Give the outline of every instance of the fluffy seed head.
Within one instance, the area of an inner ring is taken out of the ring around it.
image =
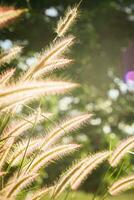
[[[27,12],[27,9],[16,9],[12,7],[0,6],[0,28],[2,28],[9,24],[9,22],[10,22],[16,18],[18,17],[25,12]]]
[[[44,198],[44,195],[48,194],[50,192],[52,192],[50,191],[54,188],[52,187],[45,188],[47,187],[43,188],[35,192],[35,194],[31,196],[29,200],[40,200],[43,196]]]
[[[1,55],[0,56],[0,65],[3,65],[7,63],[8,63],[12,62],[10,61],[18,57],[20,54],[22,50],[22,47],[20,46],[15,46],[13,47],[9,50]]]
[[[24,139],[23,141],[19,142],[16,144],[15,145],[12,151],[11,150],[7,158],[7,162],[12,166],[15,166],[16,165],[23,159],[25,152],[26,151],[26,157],[28,156],[34,151],[40,148],[40,147],[42,143],[42,138],[39,138],[35,139],[31,139],[29,144],[27,148],[27,146],[28,141]],[[27,149],[27,152],[26,150]]]
[[[100,152],[90,156],[88,160],[84,163],[83,164],[79,170],[78,168],[78,171],[73,175],[71,183],[71,188],[74,190],[78,189],[78,188],[83,182],[87,177],[88,175],[92,173],[92,171],[96,169],[99,165],[100,164],[105,160],[107,159],[110,154],[110,152],[108,151],[104,152]]]
[[[22,177],[17,178],[16,175],[11,179],[11,183],[8,187],[7,185],[7,191],[5,187],[5,196],[8,198],[14,197],[15,198],[20,191],[32,183],[38,175],[39,174],[25,174],[27,175],[23,175]]]
[[[55,59],[51,62],[52,61],[48,62],[49,63],[43,66],[43,67],[33,74],[33,78],[36,79],[40,77],[45,76],[49,73],[52,73],[54,70],[63,68],[67,66],[67,65],[71,63],[72,60],[68,59],[61,58],[59,59]]]
[[[5,144],[4,142],[4,147],[2,147],[6,150],[3,152],[2,151],[0,162],[0,169],[2,168],[5,163],[5,160],[7,160],[9,152],[13,145],[15,141],[15,139],[31,127],[33,127],[35,123],[36,124],[45,119],[45,120],[49,118],[52,115],[49,113],[43,113],[39,115],[37,114],[39,113],[36,113],[28,117],[26,118],[28,119],[24,119],[20,121],[14,121],[14,123],[10,125],[7,129],[3,134],[3,139],[5,136],[5,138],[7,137]]]
[[[55,42],[49,47],[51,48],[49,48],[44,52],[42,54],[38,59],[38,63],[34,66],[29,69],[24,75],[22,78],[23,80],[27,80],[32,79],[34,74],[45,67],[44,66],[48,65],[47,64],[51,63],[56,59],[62,56],[67,49],[72,45],[74,38],[73,36],[69,36],[65,38],[63,38]]]
[[[65,14],[65,17],[60,19],[60,21],[58,23],[57,27],[55,31],[59,37],[61,37],[68,31],[70,27],[74,22],[76,18],[78,13],[78,8],[76,7],[72,7],[74,8],[69,8]]]
[[[117,195],[122,192],[131,188],[132,187],[134,187],[134,175],[129,176],[125,177],[124,177],[115,182],[109,189],[109,193],[113,196]]]
[[[78,85],[73,83],[62,81],[27,81],[23,82],[19,82],[19,83],[8,86],[9,87],[0,88],[0,108],[4,110],[14,107],[19,104],[23,103],[28,102],[31,100],[37,99],[41,96],[44,95],[48,95],[61,94],[77,86]]]
[[[54,160],[57,160],[64,156],[69,154],[76,150],[80,147],[80,145],[74,144],[69,144],[67,145],[62,145],[55,147],[54,147],[47,151],[42,153],[41,155],[34,159],[34,160],[28,169],[27,172],[34,173],[38,171],[42,166],[46,166],[45,167],[49,164]],[[27,170],[27,165],[26,168]]]
[[[56,185],[55,184],[54,190],[52,196],[54,199],[58,197],[66,188],[67,187],[68,187],[72,180],[72,178],[75,173],[75,171],[76,173],[78,169],[81,169],[79,168],[83,165],[82,164],[86,162],[88,158],[84,158],[86,159],[83,159],[80,161],[75,162],[71,168],[64,173],[63,174]]]
[[[81,114],[81,115],[73,117],[74,118],[69,119],[62,123],[57,125],[57,127],[55,127],[51,130],[53,131],[49,131],[46,136],[45,139],[44,145],[42,145],[42,149],[46,150],[49,147],[54,144],[62,137],[66,134],[68,134],[70,132],[75,130],[80,127],[85,123],[88,122],[92,115],[90,114]]]
[[[129,137],[129,138],[122,141],[121,142],[113,152],[110,157],[109,161],[111,166],[113,167],[117,166],[117,165],[126,153],[133,148],[134,148],[134,136],[133,136]]]
[[[15,71],[15,69],[9,69],[11,70],[7,70],[1,75],[0,76],[0,87],[5,86],[3,85],[7,84],[10,79],[10,77],[11,79]]]

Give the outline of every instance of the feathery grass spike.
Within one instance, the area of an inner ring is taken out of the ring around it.
[[[7,130],[5,130],[4,134],[3,132],[3,137],[8,137],[5,143],[4,144],[5,151],[2,153],[0,163],[0,169],[2,168],[5,162],[5,160],[6,160],[11,148],[15,141],[16,137],[20,136],[25,131],[34,125],[36,119],[36,123],[38,123],[43,120],[45,119],[45,120],[49,118],[52,115],[49,113],[41,113],[43,114],[37,117],[39,118],[36,118],[37,114],[37,113],[34,114],[30,116],[26,118],[28,119],[24,119],[20,121],[14,121],[14,123],[9,126]]]
[[[77,150],[80,146],[76,144],[72,144],[53,146],[58,140],[60,138],[70,131],[73,131],[87,121],[92,115],[84,114],[80,115],[68,120],[55,128],[46,135],[45,139],[39,138],[28,140],[24,139],[21,143],[17,141],[19,135],[20,137],[24,132],[30,128],[35,127],[36,123],[51,116],[49,113],[45,114],[36,113],[19,121],[15,120],[4,130],[1,138],[0,155],[1,156],[0,163],[0,169],[4,167],[7,160],[9,165],[9,170],[11,166],[17,165],[20,160],[28,156],[36,150],[39,150],[39,154],[33,154],[33,158],[25,166],[21,165],[22,169],[21,172],[17,173],[4,182],[4,187],[0,195],[2,194],[2,200],[11,199],[16,199],[16,198],[20,191],[33,182],[38,175],[37,172],[43,166],[45,167],[52,162],[61,158]],[[14,71],[7,72],[0,77],[0,107],[1,111],[6,111],[11,109],[11,116],[13,111],[16,111],[17,106],[23,103],[27,103],[44,95],[61,94],[79,85],[78,84],[63,81],[49,80],[44,81],[38,78],[46,75],[56,69],[60,69],[71,62],[71,60],[64,58],[63,54],[73,44],[74,38],[73,36],[63,37],[73,23],[77,15],[79,6],[81,2],[81,0],[78,5],[68,10],[64,18],[59,22],[56,30],[57,34],[60,38],[58,40],[54,40],[53,45],[39,56],[37,64],[26,71],[20,78],[9,83],[10,78],[12,78]],[[78,176],[79,180],[81,177],[81,170],[82,166],[86,171],[88,167],[86,161],[89,165],[89,158],[85,158],[76,164],[68,171],[65,174],[56,185],[53,195],[55,197],[59,195],[69,184],[75,184],[75,180],[74,177]],[[0,29],[27,10],[24,9],[16,9],[12,7],[4,7],[0,6]],[[21,47],[15,46],[0,56],[0,65],[8,63],[21,53]],[[37,192],[32,198],[35,200],[40,199],[47,192],[51,190],[51,188],[43,188]],[[2,169],[0,176],[4,175]],[[102,159],[104,159],[102,154]]]
[[[110,154],[110,152],[108,151],[104,151],[106,152],[100,152],[95,154],[90,157],[89,158],[81,167],[81,168],[77,170],[79,171],[75,171],[77,172],[73,175],[71,183],[71,188],[74,190],[78,189],[78,188],[83,182],[87,177],[88,175],[92,173],[92,171],[96,169],[99,165],[100,164],[105,160],[107,159]]]
[[[0,166],[0,171],[2,169],[5,163],[5,161],[10,150],[14,142],[14,138],[10,137],[12,138],[8,138],[4,144],[3,147],[4,151],[1,153]]]
[[[4,134],[4,136],[12,136],[17,137],[24,133],[26,130],[33,126],[36,121],[36,124],[44,120],[48,120],[52,115],[51,113],[41,113],[37,118],[37,112],[35,112],[35,113],[23,118],[24,119],[20,120],[13,121],[5,131]]]
[[[27,140],[23,140],[22,142],[18,142],[17,145],[16,143],[12,151],[10,151],[10,152],[7,159],[8,163],[12,166],[14,166],[18,164],[23,158],[25,151],[27,148],[26,156],[28,156],[34,151],[40,148],[40,147],[42,143],[42,138],[39,138],[35,139],[31,139],[30,143],[29,144],[28,149],[27,146]]]
[[[54,187],[50,187],[46,188],[43,188],[37,191],[36,192],[31,198],[30,196],[30,200],[40,200],[43,196],[44,198],[44,195],[48,194],[53,188]]]
[[[65,13],[65,17],[60,19],[57,25],[57,27],[55,31],[59,37],[60,37],[64,36],[66,32],[67,32],[74,22],[76,18],[78,13],[78,9],[76,5],[75,7],[71,8],[68,8],[67,12]]]
[[[57,40],[59,41],[54,42],[54,44],[49,47],[51,48],[49,48],[43,53],[42,54],[38,59],[39,60],[37,64],[29,69],[23,76],[22,79],[27,80],[32,78],[34,74],[43,68],[48,64],[51,63],[51,65],[53,61],[58,58],[62,56],[63,54],[68,48],[69,47],[73,44],[74,37],[73,36],[69,36],[64,38]]]
[[[7,82],[8,84],[8,82],[12,77],[15,71],[15,69],[9,69],[11,70],[7,70],[1,75],[0,76],[0,87],[5,85]]]
[[[33,74],[33,78],[35,79],[40,77],[45,76],[49,73],[50,73],[57,69],[60,69],[65,67],[72,62],[72,60],[63,58],[59,58],[61,59],[54,59],[51,63],[51,61],[47,64],[43,66],[44,67],[38,70],[38,71]]]
[[[0,6],[0,28],[2,28],[7,25],[8,25],[9,21],[10,22],[21,15],[25,12],[27,12],[27,9],[16,9],[13,7]]]
[[[0,98],[0,108],[4,110],[11,106],[14,107],[14,106],[19,104],[19,102],[28,102],[34,99],[38,99],[41,95],[49,95],[60,94],[64,93],[70,89],[71,89],[77,86],[77,84],[69,82],[61,81],[27,81],[23,82],[19,82],[18,84],[14,84],[7,87],[5,87],[1,89]]]
[[[129,176],[125,177],[124,177],[118,180],[109,188],[109,192],[112,196],[117,195],[122,192],[127,190],[133,187],[134,187],[134,175]]]
[[[10,61],[18,57],[20,54],[22,50],[22,47],[20,46],[15,46],[11,48],[11,49],[4,53],[0,55],[0,65],[3,65],[7,63],[8,63],[12,62]]]
[[[74,118],[69,119],[53,128],[52,131],[48,132],[45,138],[45,141],[43,146],[42,144],[42,149],[46,149],[57,142],[57,140],[64,136],[66,134],[74,130],[75,130],[81,126],[85,123],[90,119],[92,115],[90,114],[81,114],[81,115],[73,117]]]
[[[67,145],[62,145],[55,147],[54,147],[49,150],[45,152],[44,152],[36,158],[34,160],[28,169],[27,172],[34,173],[38,171],[42,166],[46,166],[45,167],[49,164],[54,160],[57,160],[64,156],[69,154],[76,150],[80,147],[80,145],[74,144],[69,144]],[[27,169],[27,166],[26,167]]]
[[[76,174],[74,173],[78,171],[83,164],[84,163],[88,160],[88,158],[84,158],[86,159],[83,159],[80,161],[75,162],[72,167],[71,167],[64,173],[63,174],[57,183],[58,184],[55,184],[54,192],[53,192],[52,196],[54,199],[58,197],[71,183],[73,175]]]
[[[133,136],[129,137],[129,138],[122,141],[120,143],[117,147],[113,152],[110,157],[109,161],[111,166],[113,167],[117,166],[117,165],[126,153],[133,148],[134,148],[134,136]]]
[[[16,197],[19,192],[23,189],[25,188],[33,182],[38,175],[39,174],[34,174],[34,173],[32,174],[27,174],[22,176],[18,178],[16,178],[16,176],[13,177],[11,181],[11,183],[8,187],[7,185],[7,191],[5,187],[5,195],[7,198]]]

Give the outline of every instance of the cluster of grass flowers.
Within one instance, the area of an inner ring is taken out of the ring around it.
[[[74,42],[74,35],[64,36],[76,18],[78,13],[78,9],[79,5],[68,9],[65,16],[58,24],[56,30],[57,36],[49,47],[45,51],[41,53],[36,64],[20,75],[19,77],[15,78],[15,69],[5,70],[5,72],[0,75],[0,100],[1,120],[0,151],[0,170],[1,184],[0,199],[4,200],[9,199],[16,199],[20,192],[36,180],[40,174],[39,172],[42,167],[44,168],[52,163],[79,149],[80,145],[78,144],[61,144],[60,140],[66,135],[69,134],[84,124],[88,122],[92,115],[85,113],[65,120],[55,126],[42,136],[26,139],[25,136],[27,132],[32,132],[37,124],[43,121],[49,120],[53,114],[51,113],[44,113],[38,108],[28,116],[23,114],[19,119],[16,119],[17,112],[17,107],[21,105],[24,106],[34,100],[38,101],[41,96],[62,94],[78,86],[78,84],[67,81],[57,79],[47,79],[47,74],[54,71],[56,69],[63,68],[72,62],[70,59],[66,58],[65,53],[71,46]],[[134,147],[134,137],[131,137],[121,143],[114,151],[108,151],[98,152],[91,154],[80,160],[75,161],[73,165],[68,170],[64,172],[60,179],[50,186],[45,187],[32,193],[28,198],[31,200],[37,200],[49,193],[51,198],[56,199],[68,186],[73,190],[77,190],[87,177],[89,175],[102,163],[107,160],[112,167],[116,167],[125,154]],[[19,10],[9,7],[0,7],[0,28],[2,28],[8,24],[27,10]],[[132,175],[115,182],[109,189],[110,195],[115,195],[133,186],[134,182],[134,176]],[[18,46],[15,46],[7,52],[2,53],[0,56],[0,64],[3,68],[5,63],[9,63],[13,59],[20,55],[22,48]],[[15,172],[11,172],[13,168]]]

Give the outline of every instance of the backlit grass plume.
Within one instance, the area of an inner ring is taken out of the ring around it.
[[[0,168],[1,170],[3,166],[8,157],[8,155],[17,137],[19,136],[31,127],[32,127],[41,121],[48,119],[51,115],[50,113],[46,113],[45,115],[44,113],[40,114],[37,118],[37,113],[34,114],[30,116],[26,118],[28,119],[24,119],[20,121],[16,121],[10,125],[9,126],[3,133],[3,138],[8,138],[4,141],[3,148],[6,149],[2,152],[1,157],[0,164]],[[25,150],[25,148],[23,152],[20,153],[24,153]],[[46,115],[46,119],[45,117]],[[19,153],[18,151],[17,153]]]
[[[39,200],[43,198],[41,197],[45,197],[44,196],[52,191],[53,187],[47,187],[49,188],[46,187],[44,188],[43,188],[39,190],[36,191],[35,194],[31,195],[27,200]]]
[[[8,83],[11,78],[13,75],[15,71],[15,69],[8,69],[10,70],[6,70],[1,76],[0,74],[0,87],[1,87]]]
[[[38,71],[33,74],[33,78],[36,79],[43,76],[44,77],[56,70],[59,69],[61,69],[68,66],[72,61],[71,59],[60,58],[58,59],[54,59],[51,63],[51,61],[47,64],[44,65],[41,69],[37,70]]]
[[[92,171],[96,169],[103,161],[107,159],[110,154],[109,150],[104,152],[100,152],[90,156],[86,162],[84,163],[83,164],[79,170],[74,174],[71,182],[71,188],[74,190],[78,189],[78,188],[85,180],[88,176],[88,175],[92,173]]]
[[[13,7],[0,6],[0,28],[2,28],[6,26],[15,19],[21,15],[28,10],[26,9],[16,9]]]
[[[63,121],[65,122],[60,123],[46,134],[45,141],[42,145],[42,149],[46,150],[48,148],[52,145],[53,145],[62,137],[70,132],[71,132],[82,126],[84,124],[88,122],[92,115],[90,114],[83,114],[76,116],[70,119]]]
[[[12,166],[14,166],[18,164],[22,160],[26,149],[27,149],[26,156],[26,157],[30,155],[30,154],[36,150],[40,149],[40,147],[42,144],[43,143],[42,138],[39,138],[35,139],[31,139],[27,148],[27,144],[29,142],[25,139],[20,142],[18,142],[18,143],[14,145],[12,152],[11,150],[7,158],[8,163]]]
[[[129,138],[122,141],[120,143],[117,147],[113,152],[110,157],[109,161],[111,166],[114,167],[118,165],[118,164],[125,154],[127,154],[129,150],[132,150],[130,149],[134,148],[134,136],[133,136],[129,137]]]
[[[88,158],[84,158],[86,159],[83,159],[80,161],[75,162],[72,167],[70,167],[66,172],[65,171],[61,177],[55,185],[52,196],[54,199],[58,197],[71,183],[72,178],[76,171],[77,172],[83,164],[84,163],[88,160]]]
[[[6,63],[10,63],[11,61],[12,60],[18,57],[20,54],[22,50],[22,47],[20,46],[15,46],[13,47],[9,50],[5,52],[0,55],[0,66],[6,64]]]
[[[28,102],[32,100],[37,99],[41,96],[44,95],[52,95],[64,93],[70,89],[71,89],[77,86],[76,84],[70,82],[60,81],[46,81],[40,80],[42,81],[31,81],[19,82],[16,84],[12,84],[12,85],[1,88],[0,89],[1,93],[0,94],[0,107],[2,110],[6,110],[15,106],[23,102],[24,103]]]
[[[8,184],[6,189],[6,186],[4,190],[5,198],[5,199],[8,198],[6,199],[13,197],[15,198],[20,191],[32,183],[38,175],[39,174],[28,174],[21,176],[18,178],[16,174],[15,174],[13,178],[11,178],[9,186]]]
[[[123,177],[115,182],[114,183],[109,189],[109,193],[114,196],[120,194],[120,193],[129,189],[133,187],[134,187],[134,175],[129,176]]]
[[[68,8],[68,9],[65,14],[65,17],[60,19],[57,25],[55,32],[57,33],[58,37],[60,37],[64,36],[66,32],[67,32],[74,22],[78,14],[78,7],[76,6],[72,8]]]
[[[89,174],[91,174],[93,170],[95,170],[103,161],[107,159],[110,154],[110,152],[106,151],[104,152],[100,152],[85,158],[80,161],[76,162],[71,168],[64,173],[58,182],[55,186],[55,188],[53,194],[53,198],[57,198],[66,188],[66,187],[71,186],[72,189],[75,190],[82,184]]]
[[[73,44],[74,38],[73,36],[69,36],[64,38],[57,40],[59,41],[53,42],[53,44],[39,56],[37,64],[29,69],[24,75],[22,78],[22,79],[27,80],[32,79],[34,76],[35,73],[35,77],[40,71],[40,75],[42,75],[44,71],[45,73],[45,68],[47,68],[51,63],[51,67],[53,64],[53,68],[56,68],[54,67],[55,63],[55,59],[61,58],[66,50]],[[64,59],[64,63],[63,61],[62,65],[64,64],[65,66],[66,62]],[[57,69],[58,67],[58,66],[56,67]],[[60,66],[61,62],[59,65]],[[50,68],[52,69],[52,67]],[[42,74],[41,72],[42,70]]]
[[[27,152],[27,156],[35,150],[38,149],[45,151],[55,144],[56,144],[58,140],[66,134],[72,131],[77,129],[84,124],[88,122],[91,116],[92,115],[87,114],[83,114],[83,115],[76,116],[60,124],[53,128],[53,130],[46,134],[46,136],[31,140],[28,147]],[[24,141],[17,143],[17,144],[14,148],[14,149],[9,155],[8,162],[12,165],[16,165],[22,159],[24,150],[25,150],[27,146],[27,143],[24,139]],[[48,117],[49,119],[49,112],[48,115],[46,118]],[[28,121],[27,123],[25,122],[28,126]],[[46,114],[43,115],[46,116]],[[29,124],[30,125],[33,123]],[[51,114],[50,115],[51,117]],[[31,123],[31,120],[30,121]],[[25,129],[25,126],[24,127]]]
[[[49,164],[54,160],[57,160],[66,155],[70,154],[74,151],[79,148],[79,145],[75,144],[69,144],[67,145],[62,145],[54,147],[49,150],[42,153],[38,156],[32,161],[31,159],[31,164],[29,165],[28,163],[28,168],[26,165],[26,172],[30,173],[34,173],[38,172],[39,169],[44,166],[46,167]]]

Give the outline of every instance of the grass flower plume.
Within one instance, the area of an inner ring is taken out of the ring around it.
[[[113,196],[120,194],[120,193],[133,187],[134,187],[134,175],[132,175],[130,176],[124,177],[120,179],[115,182],[114,183],[109,189],[109,193]]]
[[[126,153],[133,148],[134,148],[134,136],[133,136],[129,137],[129,138],[122,141],[120,143],[117,147],[113,152],[111,155],[110,159],[109,160],[111,166],[113,167],[117,166],[117,165]]]

